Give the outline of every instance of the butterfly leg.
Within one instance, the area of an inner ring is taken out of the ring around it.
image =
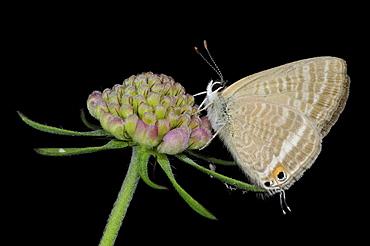
[[[291,210],[288,205],[286,201],[285,191],[281,189],[280,192],[280,203],[282,210],[283,214],[285,215],[286,213],[284,209],[284,204],[285,206],[290,213],[291,211]]]
[[[212,137],[206,144],[204,144],[206,145],[201,148],[198,150],[202,150],[208,146],[214,138],[215,138],[225,125],[224,123],[216,132]]]
[[[206,97],[198,107],[198,109],[196,113],[196,114],[200,114],[201,111],[206,110],[209,106],[213,104],[213,102],[209,103],[203,107],[203,106],[207,100],[207,99]]]

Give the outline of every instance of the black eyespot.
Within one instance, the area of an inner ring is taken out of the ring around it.
[[[278,173],[280,174],[277,175],[278,180],[280,181],[284,181],[286,178],[285,172],[282,171]]]
[[[263,184],[267,187],[268,187],[272,186],[273,182],[272,181],[268,181]]]

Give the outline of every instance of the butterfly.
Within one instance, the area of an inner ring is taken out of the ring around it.
[[[285,200],[285,191],[291,187],[316,160],[321,150],[322,140],[328,133],[337,120],[344,108],[348,97],[350,81],[345,60],[334,57],[316,57],[290,63],[270,69],[246,77],[225,88],[221,74],[221,81],[211,81],[207,86],[205,102],[207,115],[216,134],[222,139],[236,162],[247,176],[252,184],[266,190],[267,196],[280,192],[281,198]]]

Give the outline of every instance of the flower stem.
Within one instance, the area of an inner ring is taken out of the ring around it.
[[[113,246],[117,236],[128,207],[132,198],[139,180],[140,175],[139,174],[140,149],[136,146],[134,146],[133,149],[130,165],[118,196],[110,215],[102,237],[99,246]]]

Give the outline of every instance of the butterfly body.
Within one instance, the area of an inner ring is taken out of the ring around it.
[[[253,184],[267,190],[270,195],[288,188],[303,175],[304,171],[310,168],[320,153],[322,139],[329,131],[331,127],[336,121],[343,109],[349,92],[349,78],[346,73],[346,64],[342,59],[331,57],[316,57],[287,64],[245,77],[223,90],[219,89],[212,91],[212,87],[218,82],[211,82],[207,88],[207,114],[214,130],[219,131],[219,135],[233,156],[235,160]]]

